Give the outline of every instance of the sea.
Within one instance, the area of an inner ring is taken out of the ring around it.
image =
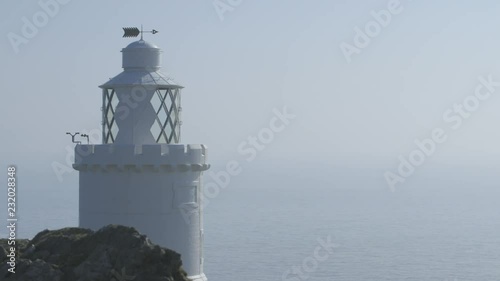
[[[210,281],[250,280],[255,281],[309,280],[340,281],[500,281],[500,187],[449,186],[441,188],[413,187],[392,192],[387,189],[354,189],[330,188],[326,185],[321,187],[296,186],[262,187],[229,187],[221,191],[205,208],[205,273]],[[59,189],[22,190],[18,191],[18,238],[30,238],[43,229],[54,229],[78,225],[78,189]],[[6,211],[1,208],[0,217],[6,217]],[[3,238],[7,232],[5,226],[0,232]],[[1,194],[0,200],[5,201],[6,194]]]

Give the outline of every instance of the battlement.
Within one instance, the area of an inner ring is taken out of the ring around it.
[[[196,145],[190,144],[186,145],[180,144],[159,144],[137,145],[100,144],[102,145],[77,145],[75,148],[75,162],[73,166],[76,170],[97,169],[116,169],[121,170],[125,169],[140,170],[146,169],[172,171],[202,171],[206,170],[211,166],[207,163],[207,149],[205,145],[197,144]]]

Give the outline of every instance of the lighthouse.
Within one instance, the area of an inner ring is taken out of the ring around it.
[[[197,281],[207,280],[203,272],[203,218],[201,197],[202,187],[202,174],[210,167],[207,161],[207,147],[201,144],[181,144],[181,91],[183,87],[161,72],[161,49],[155,45],[140,39],[122,49],[122,72],[100,86],[102,90],[102,144],[77,144],[75,148],[75,162],[73,166],[79,173],[79,227],[96,230],[108,224],[119,224],[133,227],[150,238],[152,242],[176,251],[181,254],[183,265],[190,279]]]

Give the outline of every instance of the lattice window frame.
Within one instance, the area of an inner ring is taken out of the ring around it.
[[[119,130],[118,126],[115,119],[115,114],[117,106],[119,101],[115,89],[103,89],[102,123],[102,139],[104,144],[109,144],[114,143]]]
[[[182,126],[181,115],[182,108],[181,105],[181,98],[180,89],[176,88],[158,88],[155,92],[151,100],[151,103],[155,112],[155,120],[150,129],[151,133],[152,133],[156,143],[164,143],[168,144],[173,143],[179,143],[181,136],[181,124]],[[166,116],[162,118],[163,114]]]

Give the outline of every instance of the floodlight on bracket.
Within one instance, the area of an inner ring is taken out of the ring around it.
[[[86,138],[87,140],[87,144],[89,144],[89,135],[87,134],[82,134],[79,136]]]

